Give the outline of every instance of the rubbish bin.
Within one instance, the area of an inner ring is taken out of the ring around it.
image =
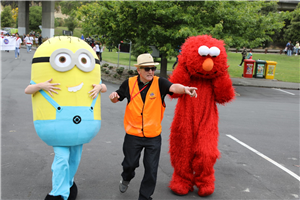
[[[264,78],[265,76],[265,69],[266,61],[262,60],[256,60],[255,64],[255,68],[253,77],[258,78]]]
[[[243,77],[248,78],[252,78],[253,76],[253,72],[255,60],[249,59],[245,59],[244,62],[244,66]]]
[[[265,76],[266,79],[274,79],[276,66],[277,62],[273,61],[266,61],[266,65]]]

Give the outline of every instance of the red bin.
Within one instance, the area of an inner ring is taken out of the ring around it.
[[[253,73],[255,60],[249,59],[245,59],[244,62],[244,66],[243,77],[247,78],[251,78],[253,77]]]

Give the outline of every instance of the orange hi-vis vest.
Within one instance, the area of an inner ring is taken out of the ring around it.
[[[152,83],[146,95],[145,104],[143,101],[140,92],[138,84],[138,79],[137,81],[138,76],[129,78],[128,80],[130,96],[131,100],[126,107],[124,118],[124,128],[127,134],[128,134],[140,137],[155,137],[161,134],[161,121],[162,121],[165,109],[165,102],[163,105],[160,93],[158,79],[160,78],[154,75]]]

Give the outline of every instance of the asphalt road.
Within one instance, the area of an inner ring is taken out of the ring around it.
[[[299,199],[299,178],[299,90],[277,90],[270,88],[248,87],[237,86],[236,91],[240,96],[236,97],[235,101],[225,106],[219,106],[219,149],[221,153],[221,157],[215,165],[216,187],[214,194],[206,198],[199,197],[196,190],[183,197],[176,196],[170,192],[168,186],[173,170],[170,164],[168,149],[169,128],[173,117],[176,100],[165,99],[167,106],[162,124],[163,128],[162,136],[163,142],[159,168],[157,185],[153,199],[248,199]],[[14,199],[43,199],[51,189],[51,166],[53,159],[53,149],[42,142],[35,132],[32,121],[31,96],[24,94],[25,87],[29,84],[31,63],[33,52],[27,54],[25,49],[21,49],[21,59],[14,60],[14,52],[1,52],[1,137],[1,196],[3,200]],[[102,94],[102,126],[100,132],[90,143],[83,146],[83,153],[81,162],[75,178],[79,191],[77,200],[106,199],[137,199],[140,182],[144,171],[142,161],[136,172],[136,176],[131,182],[129,189],[123,194],[119,192],[118,187],[121,172],[122,152],[122,143],[124,138],[123,119],[126,101],[113,104],[108,98],[109,94],[117,89],[118,85],[106,82],[109,92]]]

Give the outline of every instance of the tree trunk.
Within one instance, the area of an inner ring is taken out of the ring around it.
[[[161,66],[160,73],[160,77],[164,77],[167,78],[167,58],[166,58],[162,56],[161,59]]]

